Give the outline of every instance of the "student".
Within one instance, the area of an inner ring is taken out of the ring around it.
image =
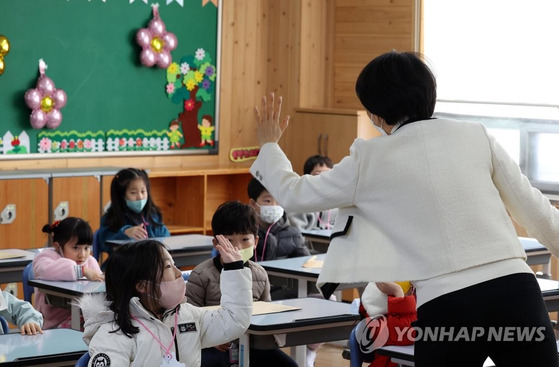
[[[258,229],[257,214],[251,206],[237,201],[232,201],[220,205],[214,214],[212,220],[212,230],[214,235],[223,235],[241,253],[245,267],[251,270],[252,276],[252,301],[271,301],[270,286],[267,273],[264,268],[250,260],[254,253],[254,249],[258,240],[257,229]],[[210,306],[219,305],[221,299],[220,280],[223,267],[223,260],[219,254],[213,258],[206,260],[195,267],[191,273],[186,286],[186,296],[187,302],[196,306]],[[238,344],[235,340],[215,347],[202,350],[202,365],[210,367],[228,367],[238,362]],[[278,348],[270,350],[260,350],[250,349],[250,364],[257,366],[297,366],[295,361]],[[218,244],[214,238],[214,247]]]
[[[0,294],[0,315],[11,323],[16,325],[19,328],[22,335],[35,335],[38,333],[43,333],[41,328],[43,324],[43,317],[40,312],[34,309],[31,303],[19,299],[8,292],[2,291]],[[5,331],[0,326],[0,335]]]
[[[185,283],[171,256],[162,243],[151,239],[134,242],[119,246],[107,260],[106,279],[106,295],[90,295],[81,298],[79,302],[85,321],[84,340],[89,347],[90,366],[201,366],[201,349],[225,343],[242,335],[249,326],[252,311],[251,278],[250,268],[243,268],[242,255],[225,237],[218,235],[216,247],[224,263],[224,269],[221,279],[221,307],[215,310],[200,309],[185,302]]]
[[[155,204],[151,196],[149,179],[145,170],[133,168],[125,168],[116,174],[111,183],[111,203],[106,213],[102,217],[98,237],[99,252],[112,253],[112,248],[106,244],[106,240],[113,240],[140,239],[171,236],[163,221],[161,211]]]
[[[526,256],[512,223],[511,217],[550,250],[555,256],[559,256],[559,212],[542,193],[532,187],[515,162],[482,124],[433,117],[436,101],[436,79],[427,64],[416,53],[392,51],[376,57],[361,71],[356,84],[356,93],[382,136],[367,140],[356,139],[345,157],[330,171],[317,176],[299,176],[293,173],[291,165],[277,143],[290,119],[281,117],[281,98],[262,99],[262,109],[257,111],[260,152],[250,170],[288,210],[305,212],[338,207],[339,211],[326,258],[317,283],[324,294],[334,291],[337,282],[410,280],[417,290],[417,319],[414,328],[426,331],[414,341],[415,366],[449,366],[460,356],[460,365],[481,365],[489,356],[497,366],[559,366],[554,333],[538,282],[531,268],[525,262]],[[454,331],[452,335],[433,337],[425,336],[442,329]],[[472,333],[480,328],[484,335],[471,342]],[[508,337],[492,337],[496,333],[506,334],[507,330],[516,330]]]
[[[305,256],[310,255],[309,251],[299,230],[289,224],[283,209],[261,183],[257,179],[252,178],[248,185],[249,204],[254,208],[259,216],[258,223],[258,242],[254,257],[256,261],[260,261]]]
[[[76,217],[68,217],[60,221],[56,221],[52,225],[46,224],[41,231],[52,236],[52,247],[46,248],[36,255],[33,261],[33,275],[35,279],[58,281],[75,281],[81,278],[85,278],[92,281],[102,281],[104,277],[95,258],[90,255],[93,234],[88,222]],[[56,304],[55,299],[51,299],[38,288],[35,293],[35,307],[44,315],[44,329],[61,328],[67,328],[71,326],[71,311],[64,303]]]
[[[367,285],[361,297],[359,312],[362,318],[374,318],[378,316],[383,316],[382,321],[386,328],[380,327],[376,327],[370,341],[374,341],[377,338],[382,338],[382,346],[397,345],[409,345],[413,344],[414,333],[407,330],[413,330],[412,323],[417,319],[416,304],[416,300],[413,287],[410,282],[380,282],[376,283],[372,282]],[[373,359],[369,367],[397,367],[398,365],[392,362],[388,356],[373,354]],[[362,345],[372,345],[362,340]],[[378,331],[383,330],[381,335]]]
[[[329,209],[324,211],[311,212],[307,213],[288,213],[287,216],[290,224],[301,230],[330,229],[333,227],[338,209]],[[312,155],[304,162],[303,173],[314,176],[330,170],[333,168],[333,163],[329,157],[320,155]]]

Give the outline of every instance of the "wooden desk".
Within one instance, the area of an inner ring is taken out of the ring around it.
[[[314,298],[300,298],[272,302],[302,308],[299,310],[252,316],[250,325],[247,331],[240,339],[239,353],[240,367],[249,367],[249,348],[262,349],[267,349],[279,347],[298,347],[292,353],[299,366],[305,366],[306,350],[306,344],[343,340],[348,339],[349,335],[355,324],[359,319],[359,315],[351,313],[349,304]]]
[[[212,236],[196,234],[187,234],[183,235],[177,235],[168,237],[152,238],[163,243],[175,261],[175,265],[180,268],[190,266],[194,266],[211,257],[211,252],[213,248],[212,240]],[[132,239],[128,239],[126,240],[107,240],[106,243],[111,246],[116,246],[136,241]]]
[[[19,366],[74,366],[75,362],[89,349],[82,339],[82,332],[70,329],[52,329],[50,330],[44,330],[44,334],[40,334],[31,336],[27,335],[23,336],[18,333],[13,333],[0,335],[0,366],[7,365],[16,367]]]
[[[0,249],[0,254],[4,255],[9,254],[15,254],[19,256],[19,257],[0,259],[0,283],[22,282],[22,274],[24,269],[28,264],[32,262],[36,252],[26,250],[16,249]]]
[[[44,293],[48,295],[62,298],[70,301],[71,312],[71,327],[75,330],[80,330],[80,317],[81,311],[78,305],[71,301],[72,301],[86,294],[99,293],[105,293],[105,282],[96,282],[84,280],[72,281],[51,281],[34,279],[29,281],[28,284],[35,287]]]

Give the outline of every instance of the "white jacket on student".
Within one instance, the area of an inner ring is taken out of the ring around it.
[[[221,280],[221,308],[212,310],[195,307],[183,300],[179,308],[176,339],[171,350],[176,356],[177,360],[188,367],[201,366],[201,349],[219,345],[236,339],[244,333],[249,326],[252,310],[252,285],[250,269],[224,271]],[[89,347],[90,366],[95,366],[95,361],[104,363],[103,366],[123,367],[128,366],[160,366],[165,352],[158,342],[137,321],[132,320],[133,325],[139,328],[140,332],[129,338],[120,331],[114,332],[118,326],[113,322],[114,314],[109,308],[103,296],[86,296],[79,301],[83,312],[85,321],[84,340]],[[131,313],[143,323],[166,347],[171,344],[175,322],[175,310],[167,311],[162,322],[157,319],[143,307],[138,298],[134,297],[130,302]]]
[[[411,122],[389,135],[366,140],[356,139],[350,149],[350,154],[332,169],[317,176],[294,174],[287,158],[276,143],[265,143],[250,170],[287,212],[305,212],[339,208],[327,256],[318,280],[318,284],[382,281],[424,280],[506,260],[514,264],[511,272],[531,270],[522,261],[526,257],[507,212],[534,237],[547,247],[555,256],[559,256],[559,211],[522,175],[518,166],[481,124],[442,119]]]

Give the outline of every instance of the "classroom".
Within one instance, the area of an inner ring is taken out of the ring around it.
[[[437,75],[438,94],[434,117],[482,123],[518,165],[533,187],[539,189],[554,207],[559,208],[559,167],[554,158],[559,154],[559,112],[556,88],[559,79],[552,61],[559,55],[559,48],[546,38],[527,40],[537,34],[557,34],[557,26],[552,25],[553,5],[545,13],[515,4],[507,13],[510,19],[543,17],[529,30],[522,27],[497,32],[488,20],[505,2],[495,0],[494,8],[478,0],[466,5],[455,1],[423,0],[0,0],[0,107],[0,253],[0,287],[23,300],[25,292],[21,270],[39,250],[51,244],[42,227],[74,216],[86,220],[94,232],[102,226],[102,217],[111,203],[111,182],[120,169],[132,167],[144,170],[149,178],[150,196],[160,209],[171,238],[190,236],[200,242],[212,237],[212,217],[221,203],[237,200],[249,204],[247,188],[253,176],[250,170],[260,151],[255,109],[270,92],[282,97],[282,116],[290,115],[289,126],[278,143],[297,174],[302,175],[305,161],[312,155],[328,156],[335,165],[348,155],[355,138],[375,139],[382,134],[356,94],[356,81],[364,66],[376,57],[392,50],[423,52]],[[559,280],[559,260],[511,217],[511,222],[528,255],[528,264],[539,279]],[[331,339],[317,350],[316,367],[355,365],[344,352],[355,318],[331,327]],[[210,256],[209,242],[195,246],[196,256],[182,256],[170,241],[169,251],[182,271],[189,271]],[[325,235],[302,234],[320,261],[330,242],[330,232]],[[363,291],[363,284],[334,293],[347,308]],[[459,45],[475,39],[490,38],[492,46],[502,41],[503,47],[462,49]],[[305,347],[285,343],[279,347],[299,362],[304,360]],[[531,68],[528,76],[510,75],[529,63],[535,52],[542,52],[539,66]],[[525,56],[516,56],[504,62],[498,52],[509,53],[520,44],[531,44]],[[298,285],[300,297],[321,272],[314,269],[308,279],[287,281]],[[80,347],[63,362],[72,365],[82,353]],[[557,321],[559,308],[554,309],[549,318]],[[486,56],[477,58],[462,55],[480,52]],[[500,87],[480,86],[485,79]],[[453,43],[444,30],[452,28]],[[476,7],[484,7],[486,16],[480,15]],[[479,68],[473,76],[463,70]],[[546,300],[548,307],[555,298],[550,294]],[[336,339],[341,331],[348,337]],[[554,284],[545,283],[554,292]]]

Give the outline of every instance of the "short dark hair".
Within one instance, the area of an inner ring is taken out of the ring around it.
[[[356,83],[356,93],[362,104],[369,112],[382,118],[389,125],[394,125],[410,119],[421,119],[430,118],[433,114],[436,101],[436,78],[418,53],[391,51],[377,57],[364,67],[359,76]]]
[[[254,200],[256,201],[263,191],[268,191],[256,178],[252,178],[249,182],[247,189],[248,194],[249,198]]]
[[[331,159],[329,157],[320,155],[314,155],[307,158],[307,159],[304,164],[303,170],[304,174],[310,174],[317,165],[321,166],[325,166],[331,168],[333,168],[333,164]]]
[[[253,207],[247,204],[244,204],[239,201],[231,201],[221,204],[215,212],[212,219],[212,227],[213,235],[222,235],[245,234],[253,234],[257,237],[258,229],[258,225],[257,214]]]
[[[119,328],[125,335],[130,336],[139,332],[139,328],[133,325],[131,319],[131,314],[129,306],[131,297],[140,296],[135,287],[139,281],[145,281],[154,284],[159,284],[163,276],[163,269],[164,265],[162,253],[164,246],[160,241],[150,239],[119,245],[108,258],[105,276],[106,292],[106,298],[109,303],[109,307],[115,314],[115,321]],[[152,287],[150,296],[155,299],[159,297],[156,293],[156,287]]]
[[[52,241],[58,243],[63,248],[66,243],[75,238],[77,239],[77,244],[84,244],[91,245],[93,241],[93,232],[88,222],[80,218],[74,217],[68,217],[60,221],[56,221],[51,224],[43,225],[42,232],[52,234]]]

